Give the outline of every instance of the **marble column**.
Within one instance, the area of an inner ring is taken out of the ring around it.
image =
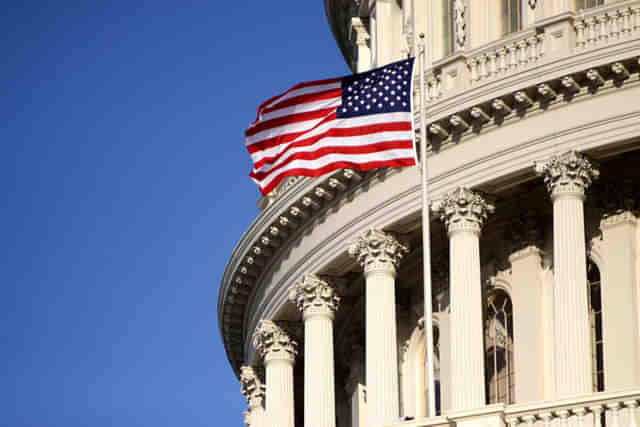
[[[297,352],[297,343],[280,327],[274,321],[262,320],[259,324],[253,336],[253,342],[257,352],[264,360],[266,372],[266,411],[267,427],[294,427],[294,390],[293,369]]]
[[[557,398],[566,397],[573,395],[591,393],[593,384],[591,368],[591,347],[588,300],[587,293],[585,231],[584,224],[584,207],[585,191],[599,174],[586,157],[574,151],[553,157],[547,161],[535,163],[535,171],[544,177],[544,181],[553,201],[553,252],[554,274],[554,361]]]
[[[399,417],[399,402],[396,313],[395,300],[395,285],[396,269],[401,259],[409,250],[390,234],[373,229],[365,233],[349,247],[349,254],[357,259],[364,269],[366,294],[366,324],[365,328],[366,338],[366,354],[367,422],[367,427],[379,427],[394,423]]]
[[[302,313],[304,324],[304,423],[305,427],[335,427],[336,423],[335,412],[334,346],[333,335],[333,322],[340,299],[334,287],[314,274],[307,274],[295,284],[288,297]]]
[[[254,427],[265,427],[265,413],[263,405],[265,389],[263,385],[252,367],[248,366],[242,366],[240,375],[241,389],[242,394],[247,398],[248,410],[245,414],[245,422],[247,426]]]
[[[479,240],[481,230],[489,214],[495,209],[479,195],[464,187],[459,187],[434,204],[434,210],[445,224],[450,241],[450,327],[453,332],[450,343],[451,373],[451,409],[455,411],[478,408],[485,405],[483,310],[482,291],[480,269]]]

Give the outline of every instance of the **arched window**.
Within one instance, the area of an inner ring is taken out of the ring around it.
[[[502,0],[501,10],[502,14],[501,18],[502,20],[502,34],[503,36],[510,33],[516,32],[522,29],[522,13],[521,0]]]
[[[591,335],[592,370],[594,391],[604,391],[604,375],[603,352],[602,308],[601,287],[600,273],[598,267],[590,260],[587,265],[587,279],[589,303],[589,315]]]
[[[596,7],[604,5],[605,1],[603,0],[575,0],[576,2],[576,10],[585,9]]]
[[[502,402],[506,404],[514,403],[514,372],[513,349],[513,309],[510,297],[503,290],[493,289],[488,293],[485,322],[485,380],[487,403],[490,404]]]

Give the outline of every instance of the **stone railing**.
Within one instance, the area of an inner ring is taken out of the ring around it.
[[[545,33],[537,33],[535,29],[520,32],[501,40],[497,43],[493,43],[469,54],[467,64],[470,73],[471,85],[479,83],[492,78],[501,77],[514,72],[523,70],[540,61],[544,55],[544,43]]]
[[[583,50],[598,47],[640,35],[640,0],[629,1],[613,3],[604,7],[600,7],[592,10],[581,11],[574,21],[574,28],[576,32],[576,50]]]
[[[640,400],[640,390],[629,390],[631,391],[597,393],[573,398],[527,404],[518,404],[506,406],[501,404],[493,405],[462,413],[449,413],[439,417],[402,421],[385,427],[400,427],[453,426],[462,422],[466,427],[476,424],[480,427],[488,425],[495,426],[502,425],[510,427],[553,427],[638,427],[638,408]]]

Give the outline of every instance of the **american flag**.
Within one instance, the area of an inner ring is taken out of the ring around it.
[[[282,94],[268,100],[259,106],[257,118],[246,131],[246,145],[255,166],[249,175],[259,186],[262,193],[267,194],[274,189],[283,178],[290,176],[319,176],[337,169],[350,168],[365,170],[382,167],[412,166],[416,164],[416,155],[413,143],[412,116],[412,79],[414,59],[412,58],[365,72],[339,78],[301,83],[294,86]]]

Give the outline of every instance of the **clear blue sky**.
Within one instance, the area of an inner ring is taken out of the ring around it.
[[[210,0],[206,1],[10,1],[2,3],[0,48],[2,54],[0,104],[0,272],[0,425],[10,427],[242,426],[245,403],[225,356],[218,330],[216,307],[219,282],[230,253],[257,213],[258,190],[247,176],[251,164],[244,147],[243,132],[260,102],[299,81],[338,76],[349,73],[327,25],[321,0],[289,1]]]

